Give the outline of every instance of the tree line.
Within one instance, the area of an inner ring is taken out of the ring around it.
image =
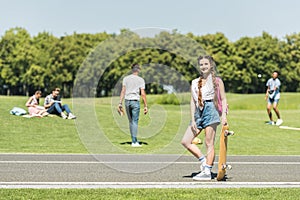
[[[105,32],[93,34],[75,34],[57,37],[48,32],[42,32],[32,37],[26,29],[18,27],[7,30],[0,39],[0,95],[30,95],[38,89],[48,93],[54,87],[61,87],[65,97],[72,96],[75,83],[81,87],[76,87],[77,92],[82,93],[86,92],[99,96],[107,96],[112,94],[120,88],[122,76],[130,72],[130,66],[134,63],[138,63],[145,67],[141,74],[148,77],[146,89],[148,93],[160,94],[165,92],[163,85],[179,85],[177,91],[186,91],[187,87],[186,83],[199,76],[197,69],[197,57],[202,54],[207,54],[213,56],[216,62],[219,76],[223,79],[227,92],[240,93],[259,93],[265,91],[265,84],[274,69],[279,72],[282,85],[281,90],[285,92],[300,92],[300,34],[295,33],[280,39],[265,32],[260,36],[254,37],[243,37],[234,42],[229,41],[223,33],[208,34],[199,36],[191,33],[183,35],[174,30],[173,32],[161,32],[153,38],[142,37],[128,30],[121,30],[121,34],[109,34]]]

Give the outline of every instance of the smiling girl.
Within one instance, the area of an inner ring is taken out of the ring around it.
[[[220,92],[220,97],[222,106],[221,115],[222,123],[223,125],[227,124],[226,110],[227,104],[224,85],[222,80],[216,76],[216,66],[214,61],[211,56],[201,56],[198,58],[198,62],[200,69],[200,77],[192,81],[191,92],[191,100],[190,104],[191,114],[191,122],[187,129],[181,142],[183,146],[191,152],[195,157],[199,159],[201,172],[192,178],[195,180],[211,180],[211,171],[213,164],[215,156],[214,144],[216,133],[217,126],[220,124],[220,117],[217,108],[217,87]],[[196,145],[192,143],[193,139],[199,135],[202,130],[206,131],[205,132],[205,142],[207,153],[205,156],[201,151]]]

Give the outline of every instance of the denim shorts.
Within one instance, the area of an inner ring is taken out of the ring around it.
[[[196,109],[194,115],[196,124],[198,129],[203,129],[213,124],[220,124],[220,118],[217,110],[213,101],[209,101],[211,102],[204,102],[204,107],[201,111],[199,107],[196,107]]]
[[[277,103],[278,105],[279,99],[274,99],[268,98],[268,103],[270,104]]]

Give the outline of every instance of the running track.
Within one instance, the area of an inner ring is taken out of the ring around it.
[[[218,182],[215,180],[200,182],[192,180],[192,176],[199,172],[199,164],[193,156],[171,155],[111,155],[55,154],[0,154],[0,188],[198,188],[267,187],[296,187],[300,188],[300,156],[228,156],[228,164],[232,165],[233,169],[227,171],[226,181]],[[215,176],[217,172],[216,163],[213,169],[213,175]]]

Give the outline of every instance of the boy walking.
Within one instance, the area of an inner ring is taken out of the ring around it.
[[[129,121],[129,125],[132,142],[131,146],[134,147],[140,147],[141,145],[138,141],[137,139],[138,125],[140,109],[140,93],[144,103],[144,114],[147,114],[148,111],[147,104],[145,89],[145,83],[144,79],[138,76],[138,75],[140,71],[140,67],[137,63],[132,66],[132,74],[125,77],[124,77],[122,85],[122,90],[120,96],[119,108],[122,108],[122,103],[124,96],[125,98],[125,104],[127,116]]]

